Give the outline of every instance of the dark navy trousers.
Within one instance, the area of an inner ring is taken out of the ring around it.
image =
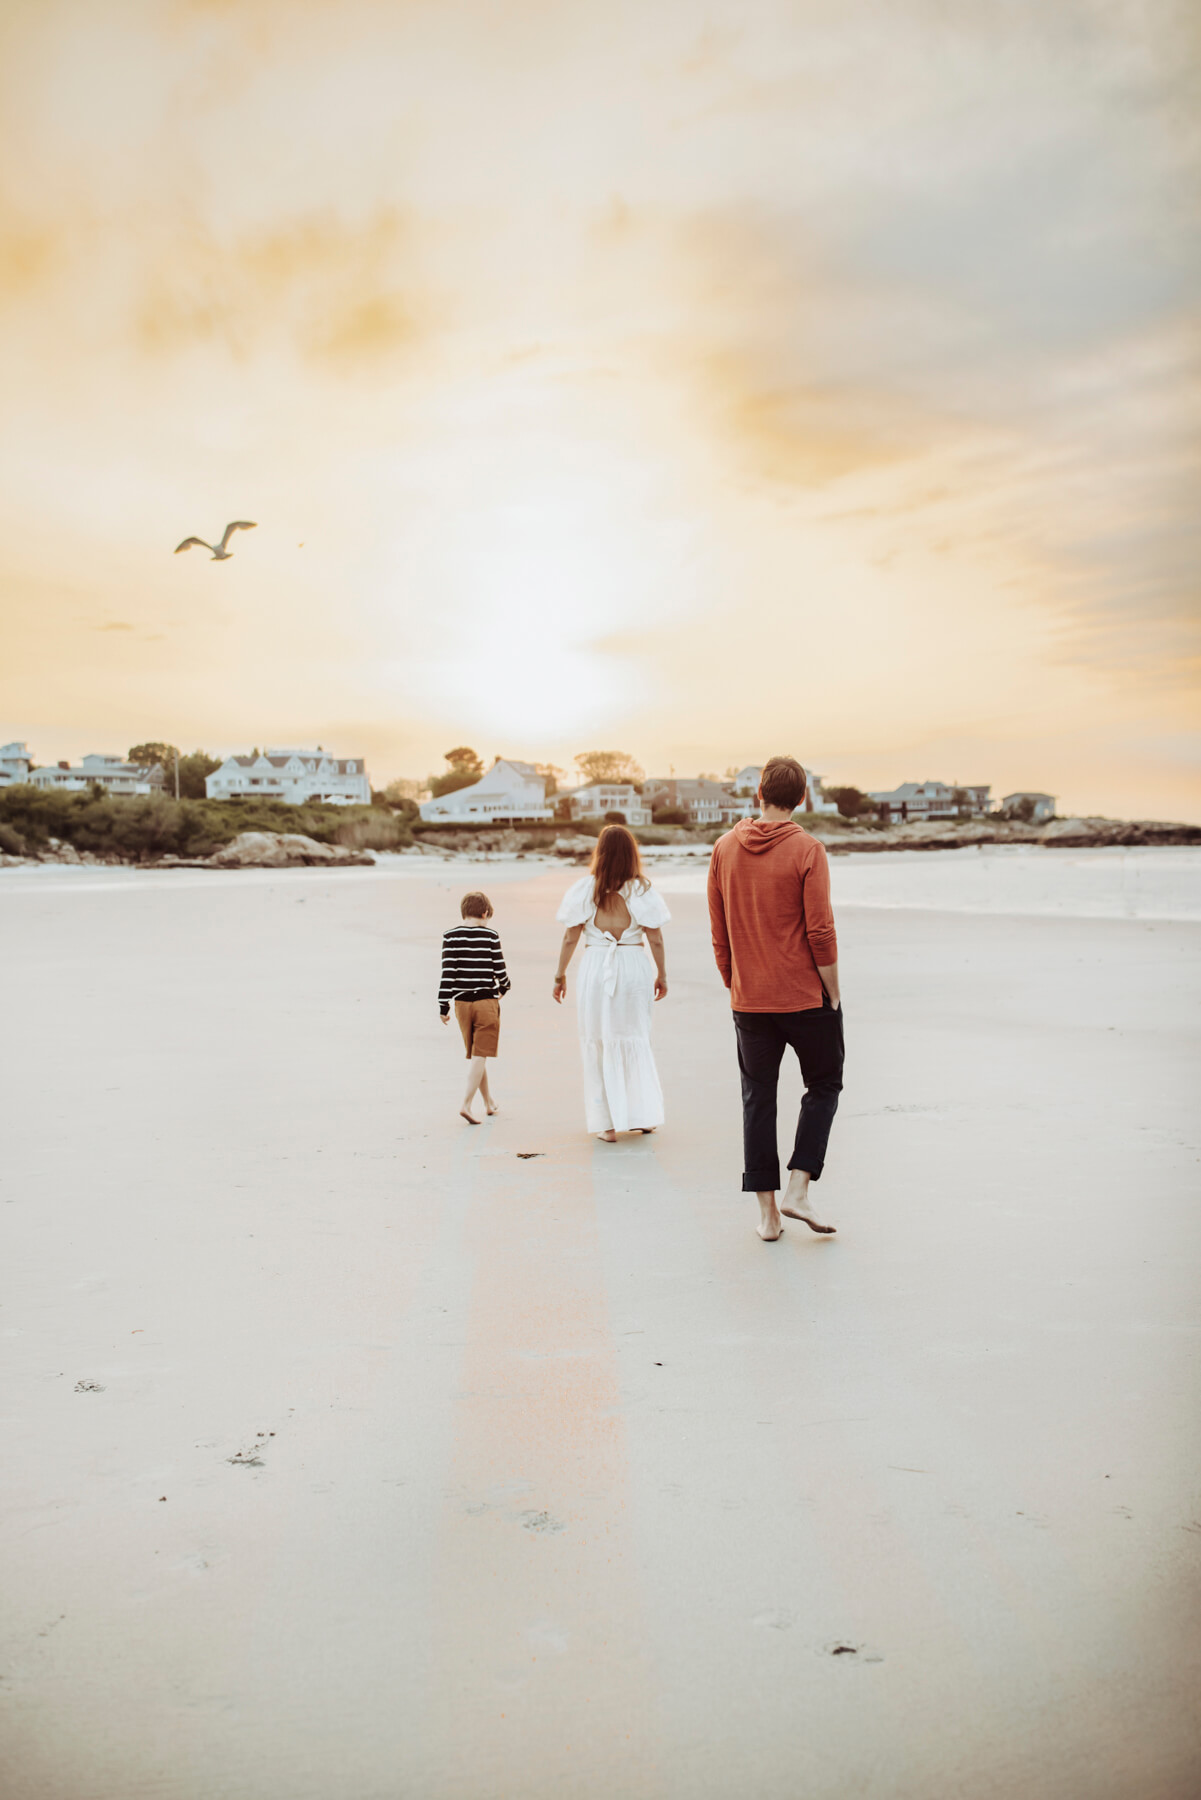
[[[733,1012],[743,1097],[744,1155],[743,1192],[776,1191],[781,1187],[777,1134],[777,1088],[780,1065],[786,1048],[791,1047],[798,1057],[805,1089],[789,1169],[807,1170],[814,1180],[820,1177],[842,1086],[844,1055],[844,1028],[842,1008],[835,1009],[826,1002],[823,1006],[792,1013]]]

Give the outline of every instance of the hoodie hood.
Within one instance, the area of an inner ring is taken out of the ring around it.
[[[799,832],[801,828],[791,820],[767,820],[760,818],[740,820],[733,828],[733,834],[743,848],[754,854],[762,854]]]

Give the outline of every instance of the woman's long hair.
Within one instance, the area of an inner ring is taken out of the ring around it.
[[[640,891],[644,891],[648,885],[642,871],[639,847],[632,833],[625,825],[612,823],[606,825],[598,836],[591,863],[596,907],[603,911],[608,899],[629,882],[636,882]]]

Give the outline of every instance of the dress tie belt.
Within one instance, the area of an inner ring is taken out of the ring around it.
[[[603,946],[589,946],[602,949],[605,960],[602,972],[602,984],[605,994],[612,998],[616,989],[616,952],[621,949],[643,949],[643,940],[625,943],[610,939]]]

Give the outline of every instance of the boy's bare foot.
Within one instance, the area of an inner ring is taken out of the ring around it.
[[[460,1110],[460,1116],[469,1123],[474,1125],[482,1122],[464,1108]]]
[[[806,1171],[791,1171],[789,1183],[780,1207],[780,1213],[805,1223],[813,1232],[822,1235],[835,1235],[836,1227],[819,1222],[810,1207],[808,1197],[810,1177]]]
[[[774,1193],[760,1192],[757,1196],[760,1205],[761,1219],[756,1233],[766,1242],[777,1241],[782,1234],[783,1228]]]
[[[617,1142],[617,1135],[615,1131],[611,1129],[605,1132],[597,1134],[598,1140],[603,1142],[612,1143]]]

